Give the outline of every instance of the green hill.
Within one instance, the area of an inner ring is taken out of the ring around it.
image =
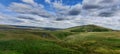
[[[75,27],[63,30],[52,30],[30,29],[17,28],[17,29],[13,26],[5,26],[1,25],[0,28],[0,54],[120,54],[120,32],[110,29],[93,25],[88,25],[77,27]]]
[[[111,29],[105,28],[100,26],[92,25],[82,25],[84,26],[79,26],[71,28],[69,28],[66,30],[73,32],[103,32],[114,31]]]

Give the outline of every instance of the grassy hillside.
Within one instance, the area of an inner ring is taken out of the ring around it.
[[[51,34],[47,31],[46,32],[44,31],[45,32],[41,31],[23,30],[5,30],[7,31],[3,30],[0,30],[0,54],[70,54],[74,53],[77,54],[81,52],[79,52],[69,48],[63,47],[57,43],[61,42],[61,40],[55,36]]]
[[[114,30],[110,29],[98,26],[94,25],[82,25],[84,26],[79,26],[71,28],[65,29],[72,32],[103,32],[108,31],[106,32],[111,31],[112,31]]]
[[[120,32],[111,30],[112,29],[109,29],[97,26],[91,25],[85,25],[87,26],[76,27],[63,30],[50,31],[48,30],[25,29],[13,29],[11,30],[10,28],[12,27],[6,26],[8,27],[4,26],[5,27],[10,29],[1,29],[0,30],[0,54],[120,54]],[[0,27],[4,27],[2,26],[0,26]],[[78,31],[75,31],[76,29]],[[96,30],[97,28],[97,32]],[[74,31],[72,31],[73,29]]]
[[[73,44],[80,46],[80,48],[78,47],[76,47],[77,50],[81,50],[82,47],[82,49],[85,54],[120,54],[120,32],[89,32],[87,33],[82,33],[70,36],[69,36],[63,40],[65,41],[65,42]]]

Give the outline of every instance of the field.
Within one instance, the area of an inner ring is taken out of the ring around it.
[[[118,31],[113,30],[101,27],[94,26],[88,25],[90,26],[76,27],[63,30],[57,30],[53,31],[47,30],[41,30],[25,29],[27,30],[23,29],[6,29],[8,30],[1,29],[0,32],[0,54],[120,54],[120,32]],[[83,29],[85,30],[82,30]]]

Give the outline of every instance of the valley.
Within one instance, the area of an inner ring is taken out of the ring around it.
[[[9,26],[1,25],[0,28],[0,54],[120,54],[120,33],[119,31],[106,28],[94,25],[87,25],[81,26],[65,29],[47,30],[42,28],[38,29],[28,29],[18,28],[13,26]]]

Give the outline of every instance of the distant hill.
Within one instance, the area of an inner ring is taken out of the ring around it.
[[[55,28],[49,27],[40,27],[30,26],[26,26],[12,25],[0,25],[0,30],[10,30],[17,29],[30,30],[53,30],[51,31],[56,30],[60,30],[74,32],[105,32],[112,31],[116,31],[118,30],[114,30],[107,28],[95,25],[86,25],[74,27],[66,29]]]
[[[41,27],[29,26],[25,26],[13,25],[0,25],[0,30],[8,30],[19,29],[23,29],[30,30],[28,29],[37,30],[61,30],[59,28],[55,28],[47,27]]]
[[[116,31],[108,28],[105,28],[100,26],[94,25],[82,25],[84,26],[79,26],[66,29],[67,30],[71,32],[103,32],[114,31]]]

